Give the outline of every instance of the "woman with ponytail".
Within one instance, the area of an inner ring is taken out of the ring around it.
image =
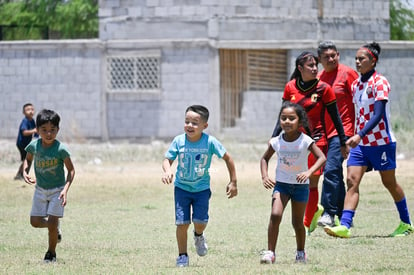
[[[352,148],[347,163],[347,183],[348,189],[345,198],[343,214],[339,225],[332,227],[328,226],[324,228],[328,234],[337,237],[348,238],[352,235],[350,229],[359,199],[359,186],[364,173],[373,169],[379,172],[382,183],[392,196],[400,217],[400,224],[390,235],[391,237],[404,236],[414,232],[411,222],[403,189],[397,182],[395,175],[396,163],[396,140],[390,126],[389,94],[390,90],[390,85],[386,78],[376,71],[376,67],[381,51],[380,45],[374,42],[365,45],[358,49],[355,59],[356,69],[360,73],[360,77],[354,81],[352,87],[354,104],[356,104],[357,115],[356,124],[356,134],[346,142]]]

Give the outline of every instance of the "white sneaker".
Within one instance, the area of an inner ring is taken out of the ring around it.
[[[263,264],[273,264],[275,261],[275,253],[273,251],[267,250],[262,252],[261,255],[260,263]]]
[[[200,256],[204,256],[207,254],[208,250],[208,247],[203,233],[201,236],[194,236],[195,245],[197,253]]]
[[[307,261],[307,257],[305,251],[297,251],[296,256],[295,262],[298,263],[306,263]]]
[[[179,267],[187,267],[189,264],[189,257],[185,255],[183,255],[179,256],[176,260],[176,266]]]
[[[323,227],[328,226],[332,227],[336,225],[335,224],[334,217],[329,214],[330,213],[325,212],[320,218],[318,221],[318,226],[319,226]]]

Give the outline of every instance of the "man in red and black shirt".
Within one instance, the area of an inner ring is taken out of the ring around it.
[[[319,73],[318,78],[330,85],[336,96],[336,101],[345,133],[348,138],[354,135],[355,112],[351,87],[354,80],[358,78],[358,73],[348,66],[339,63],[340,56],[335,44],[331,41],[324,41],[319,44],[318,51],[318,58],[324,69]],[[324,177],[321,196],[321,203],[324,208],[324,212],[318,222],[318,226],[334,226],[334,216],[337,215],[340,219],[343,210],[345,194],[345,187],[342,164],[344,160],[340,150],[341,146],[339,137],[334,125],[328,115],[325,122],[328,142],[328,146],[327,161],[324,170]]]

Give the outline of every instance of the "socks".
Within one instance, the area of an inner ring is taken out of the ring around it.
[[[400,220],[405,223],[407,224],[411,224],[411,223],[410,219],[407,205],[405,196],[401,201],[397,202],[395,202],[395,204],[399,213]]]
[[[304,219],[304,226],[309,228],[313,218],[313,217],[317,209],[318,201],[318,188],[316,187],[314,188],[310,188],[309,197],[306,207]]]
[[[400,220],[405,223],[407,224],[411,224],[407,204],[405,196],[401,201],[397,202],[395,202],[395,204],[399,213]],[[343,212],[340,223],[345,226],[349,229],[351,227],[354,215],[355,215],[355,211],[351,210],[343,210]]]
[[[345,210],[344,208],[341,219],[340,224],[347,227],[349,229],[351,227],[354,215],[355,215],[355,211],[351,210]]]

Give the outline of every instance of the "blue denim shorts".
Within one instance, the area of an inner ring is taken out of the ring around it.
[[[211,195],[211,190],[209,189],[203,191],[197,192],[189,192],[177,187],[174,188],[175,209],[176,221],[176,225],[186,224],[190,224],[192,221],[196,223],[204,224],[208,223],[209,216],[208,214],[209,206],[209,202]],[[191,207],[192,209],[192,218],[191,215]]]
[[[292,201],[301,202],[306,202],[308,201],[309,193],[309,184],[291,184],[280,182],[276,182],[276,184],[273,191],[273,194],[277,192],[277,193],[284,194],[288,196],[289,196]]]

